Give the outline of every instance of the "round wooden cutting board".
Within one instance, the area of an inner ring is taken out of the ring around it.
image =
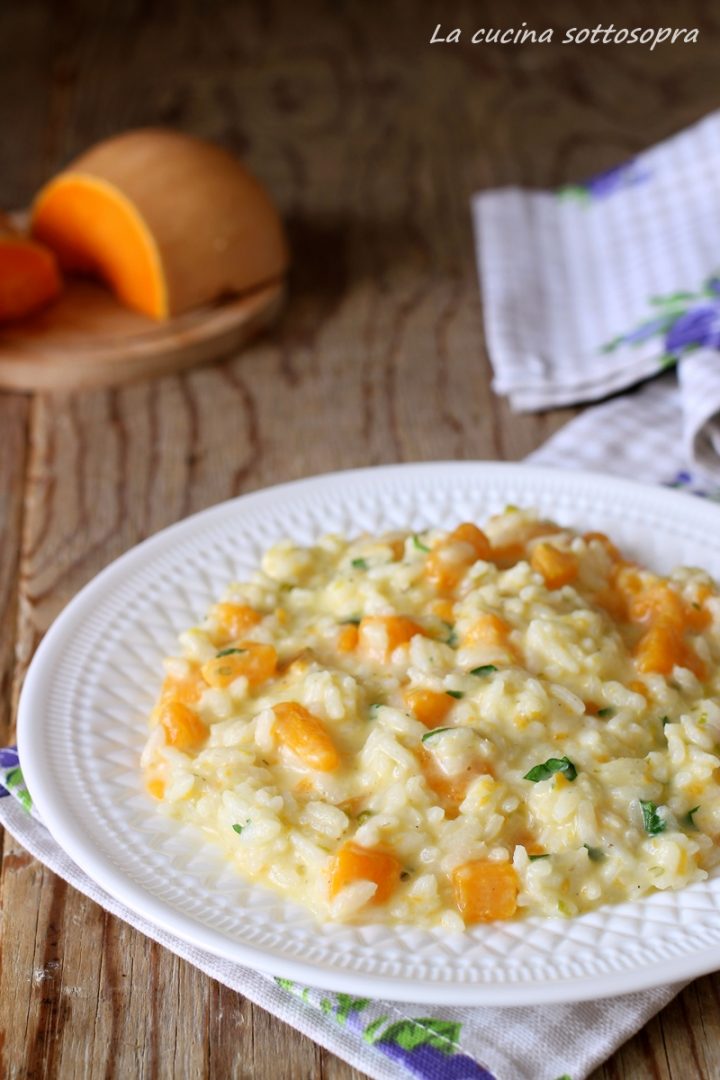
[[[146,377],[170,373],[217,358],[238,348],[273,322],[283,304],[285,282],[276,282],[234,298],[228,299],[164,322],[157,322],[122,307],[106,289],[90,281],[69,279],[60,300],[31,318],[0,327],[0,388],[26,392],[110,386]]]

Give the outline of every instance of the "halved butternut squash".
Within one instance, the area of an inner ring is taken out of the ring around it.
[[[123,304],[155,319],[165,319],[229,294],[237,294],[281,277],[287,268],[288,256],[282,224],[273,203],[260,183],[225,149],[195,137],[162,129],[143,129],[111,137],[79,157],[40,191],[32,210],[32,235],[54,251],[64,269],[94,276],[104,280]]]

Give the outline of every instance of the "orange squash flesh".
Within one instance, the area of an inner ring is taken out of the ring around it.
[[[262,620],[262,615],[248,605],[225,602],[214,605],[211,614],[218,626],[218,634],[214,637],[215,644],[225,644],[239,639]]]
[[[440,725],[455,702],[451,696],[444,692],[440,692],[419,688],[406,690],[403,697],[405,703],[418,721],[428,728],[433,728]]]
[[[161,706],[160,710],[159,721],[164,730],[167,744],[180,750],[188,750],[197,749],[203,744],[209,733],[209,729],[191,708],[181,702],[171,701]]]
[[[508,638],[511,628],[509,624],[499,616],[493,613],[486,613],[479,616],[468,629],[463,638],[463,645],[482,645],[502,647],[506,647],[508,643]]]
[[[250,687],[258,686],[275,675],[277,668],[277,653],[273,646],[254,642],[240,642],[236,651],[207,661],[202,668],[202,675],[210,687],[223,689],[229,686],[238,678],[242,676],[246,678]]]
[[[426,570],[428,578],[437,590],[442,593],[450,593],[456,588],[467,569],[477,560],[490,558],[492,550],[490,543],[485,533],[472,523],[464,522],[433,548],[426,561]],[[452,550],[457,544],[458,550]],[[464,545],[464,549],[458,546]]]
[[[230,294],[240,293],[282,277],[288,265],[287,249],[280,217],[264,189],[230,153],[199,138],[160,129],[131,131],[102,142],[76,160],[41,190],[32,209],[32,234],[55,251],[64,269],[94,275],[105,281],[123,304],[155,319],[165,319]]]
[[[426,635],[426,631],[415,621],[405,616],[363,616],[358,629],[358,647],[366,654],[368,658],[377,662],[385,662],[397,647],[408,642],[416,635]],[[384,630],[384,637],[376,636],[377,630]]]
[[[510,864],[493,862],[486,860],[473,860],[455,868],[452,874],[453,888],[457,905],[461,915],[467,924],[512,918],[516,911],[519,885],[516,872]]]
[[[278,741],[285,746],[306,765],[318,771],[329,772],[335,770],[340,764],[340,756],[331,738],[321,720],[299,703],[291,701],[279,703],[273,707],[276,719],[273,729]]]
[[[533,550],[530,561],[532,568],[543,576],[546,586],[552,590],[570,583],[577,577],[579,568],[576,556],[571,552],[562,550],[549,543],[541,542]]]
[[[51,251],[19,233],[5,216],[0,214],[0,322],[10,321],[26,317],[41,309],[57,297],[62,290],[62,282],[55,257]]]
[[[385,903],[393,894],[399,884],[402,867],[399,861],[393,854],[379,849],[365,848],[352,842],[343,846],[334,857],[331,868],[330,881],[330,897],[333,898],[346,886],[360,880],[367,880],[375,883],[378,887],[370,902],[374,905]]]

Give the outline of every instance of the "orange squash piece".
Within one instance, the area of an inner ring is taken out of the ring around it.
[[[491,559],[500,569],[507,569],[527,557],[527,544],[538,537],[551,535],[562,531],[559,526],[547,521],[526,521],[514,528],[512,539],[492,547]]]
[[[197,749],[203,744],[209,734],[209,729],[191,708],[177,701],[172,701],[160,705],[159,721],[164,730],[167,744],[181,751]]]
[[[342,627],[338,635],[337,644],[338,651],[345,653],[353,652],[357,647],[359,635],[357,625],[349,624]]]
[[[533,549],[530,561],[532,568],[542,575],[548,588],[552,590],[570,583],[577,577],[579,568],[576,556],[571,552],[562,550],[547,542],[540,542]]]
[[[225,602],[214,605],[211,614],[219,626],[220,631],[219,635],[215,640],[218,645],[238,640],[242,637],[251,629],[260,622],[263,616],[249,605]]]
[[[358,630],[358,646],[368,658],[378,662],[385,662],[399,645],[405,644],[418,634],[425,635],[426,631],[415,621],[405,616],[366,616],[362,618]],[[384,630],[384,634],[377,631]]]
[[[193,669],[190,674],[182,678],[167,675],[162,685],[161,692],[161,702],[177,701],[187,705],[193,705],[198,702],[204,689],[206,688],[206,684],[201,675],[199,670]]]
[[[447,774],[437,765],[434,755],[423,746],[416,753],[424,779],[431,790],[438,798],[438,804],[442,806],[448,819],[455,819],[458,815],[460,805],[466,797],[469,786],[478,775],[494,775],[492,768],[487,762],[481,759],[476,760],[467,768],[459,773],[452,775]]]
[[[683,639],[682,632],[673,625],[665,622],[658,622],[650,625],[638,642],[635,651],[635,655],[638,671],[645,674],[654,673],[669,676],[676,665],[690,669],[702,682],[707,676],[705,665],[692,648]]]
[[[662,622],[673,627],[680,632],[684,629],[686,621],[685,605],[680,595],[671,588],[667,583],[658,581],[633,594],[628,605],[628,613],[632,622]]]
[[[62,290],[62,282],[54,254],[44,246],[23,236],[4,215],[0,214],[0,323],[26,317],[41,309],[57,297]]]
[[[605,533],[599,532],[588,532],[583,535],[583,539],[588,543],[595,541],[600,543],[613,563],[617,563],[622,561],[622,557],[618,549]]]
[[[428,689],[416,688],[405,691],[403,698],[405,703],[417,720],[429,728],[439,727],[454,703],[453,698],[446,693],[433,691]]]
[[[426,560],[426,573],[432,584],[441,592],[450,592],[456,588],[468,567],[480,559],[487,560],[491,558],[492,550],[490,542],[484,532],[472,523],[461,523],[457,528],[435,546]],[[452,550],[458,544],[458,550]]]
[[[340,764],[340,757],[336,748],[322,721],[298,702],[291,701],[277,704],[272,708],[276,718],[273,730],[279,742],[284,745],[307,766],[316,770],[326,772],[335,770]]]
[[[277,652],[272,646],[253,642],[240,642],[236,651],[215,658],[205,663],[202,668],[202,674],[209,686],[224,689],[241,676],[247,678],[250,687],[255,687],[268,680],[277,672]]]
[[[505,648],[508,646],[508,637],[512,627],[501,617],[493,613],[487,613],[480,616],[469,628],[463,638],[463,644],[471,646],[480,644]]]
[[[456,867],[452,874],[452,882],[457,907],[466,924],[471,924],[511,918],[516,913],[519,887],[517,875],[513,867],[508,863],[499,863],[486,860],[473,860]]]
[[[155,777],[147,780],[146,784],[146,788],[149,794],[155,799],[160,800],[164,797],[166,784],[161,778]]]
[[[162,129],[135,130],[107,139],[80,156],[41,190],[32,209],[32,235],[54,251],[64,269],[101,278],[122,303],[154,319],[165,319],[229,294],[236,294],[283,276],[289,256],[279,215],[265,190],[228,151],[196,137]]]
[[[364,880],[374,882],[378,888],[370,901],[373,906],[383,904],[393,895],[400,881],[401,863],[392,853],[380,849],[366,848],[351,842],[339,849],[332,862],[330,874],[330,898],[334,898],[344,887],[357,881]]]

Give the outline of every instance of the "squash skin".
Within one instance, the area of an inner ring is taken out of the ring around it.
[[[280,216],[262,185],[225,149],[196,137],[161,129],[142,129],[111,137],[79,157],[40,191],[32,211],[32,234],[56,250],[61,264],[69,269],[92,271],[105,279],[125,303],[158,320],[177,315],[229,294],[241,293],[282,277],[288,266],[288,250]],[[143,249],[139,274],[156,279],[154,285],[138,295],[120,295],[111,273],[112,251],[94,250],[93,228],[83,225],[81,235],[74,235],[64,227],[63,201],[82,188],[105,191],[115,213],[122,209],[127,215],[128,229],[137,231],[137,250]]]
[[[7,322],[27,317],[42,309],[55,299],[62,292],[62,283],[56,259],[51,251],[23,235],[4,214],[0,213],[0,323]]]

